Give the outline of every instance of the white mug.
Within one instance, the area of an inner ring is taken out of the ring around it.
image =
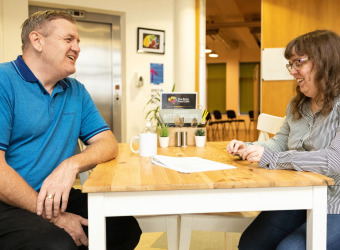
[[[131,151],[135,153],[139,153],[140,156],[147,157],[152,157],[156,155],[157,155],[157,134],[153,133],[142,133],[138,136],[135,136],[131,138],[130,145]],[[139,150],[137,151],[134,150],[132,144],[135,138],[139,140]]]

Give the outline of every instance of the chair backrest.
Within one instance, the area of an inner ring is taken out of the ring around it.
[[[211,115],[212,114],[208,113],[205,119],[206,123],[207,125],[211,119]]]
[[[253,120],[254,118],[254,112],[255,111],[252,110],[248,111],[248,113],[250,120]]]
[[[257,126],[257,130],[261,131],[260,132],[259,136],[258,141],[264,141],[270,138],[268,133],[272,134],[276,134],[280,129],[282,125],[285,118],[271,115],[263,113],[261,113],[258,117]]]
[[[236,114],[234,110],[226,110],[226,112],[228,119],[235,119],[236,118]]]
[[[214,110],[213,112],[215,120],[220,120],[222,117],[221,112],[218,110]]]

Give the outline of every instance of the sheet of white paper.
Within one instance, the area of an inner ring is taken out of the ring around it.
[[[159,155],[157,155],[152,158],[152,163],[180,172],[185,173],[199,172],[208,171],[220,170],[236,168],[237,167],[233,166],[201,158],[197,157],[174,157]]]

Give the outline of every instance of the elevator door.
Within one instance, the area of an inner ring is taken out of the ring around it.
[[[113,89],[111,69],[112,69],[111,46],[111,24],[88,22],[77,20],[77,27],[80,39],[80,46],[81,50],[76,65],[76,73],[70,77],[76,77],[76,79],[83,83],[90,94],[101,114],[111,129],[113,129]]]

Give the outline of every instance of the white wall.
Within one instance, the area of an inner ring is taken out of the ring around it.
[[[18,54],[21,54],[20,27],[23,22],[28,16],[28,5],[37,5],[50,7],[71,8],[100,13],[119,15],[122,17],[122,30],[123,58],[122,67],[123,71],[122,88],[122,142],[128,142],[132,136],[137,135],[144,126],[145,111],[143,111],[146,101],[150,98],[151,88],[160,88],[166,91],[170,91],[176,78],[176,89],[186,91],[195,91],[194,73],[195,57],[194,51],[195,47],[194,38],[194,16],[195,0],[168,0],[164,1],[154,0],[95,0],[42,0],[38,1],[18,0],[1,0],[3,2],[0,12],[3,24],[2,29],[4,35],[0,38],[0,48],[3,48],[3,57],[0,52],[0,60],[7,61],[15,59]],[[136,50],[137,38],[137,27],[152,28],[166,31],[165,51],[165,55],[151,54],[137,54]],[[164,83],[159,86],[150,85],[150,63],[164,63]],[[144,86],[140,88],[135,87],[138,75],[142,75],[144,79]],[[179,69],[176,62],[182,65],[188,65],[188,70],[185,74],[176,71]],[[186,49],[180,49],[180,54],[178,51],[182,44],[177,41],[178,37],[178,31],[182,34],[180,38],[184,40]],[[185,21],[188,25],[183,27],[174,21],[179,18],[180,22]],[[176,30],[181,27],[180,31]]]
[[[175,71],[177,72],[176,77],[176,91],[181,92],[187,92],[195,90],[195,60],[191,63],[186,61],[185,57],[191,58],[195,58],[195,1],[181,0],[176,0],[175,13],[175,24],[176,36],[174,41],[176,46],[177,53],[175,55]]]
[[[13,0],[15,1],[7,0],[3,0],[2,9],[2,13],[3,27],[2,25],[3,37],[2,35],[3,41],[2,45],[3,47],[3,60],[8,61],[12,60],[16,58],[18,54],[21,54],[21,39],[20,37],[21,31],[20,27],[28,15],[28,7],[27,0]]]
[[[0,38],[2,38],[3,36],[3,10],[2,12],[3,6],[2,8],[3,4],[3,0],[0,0],[0,14],[1,12],[0,19]],[[3,41],[0,39],[0,62],[4,61],[3,60]]]

